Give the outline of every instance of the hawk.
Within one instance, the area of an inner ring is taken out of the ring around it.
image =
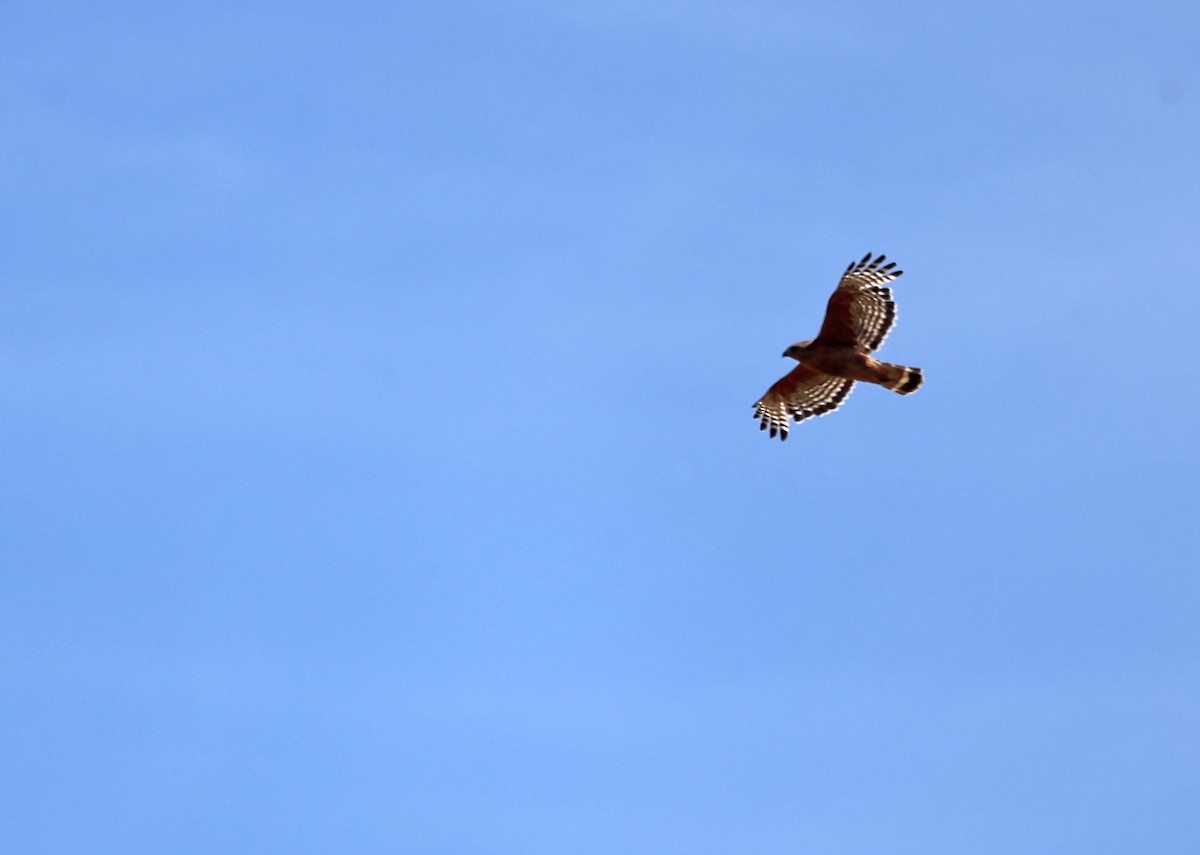
[[[788,347],[781,355],[797,360],[799,365],[772,386],[754,406],[762,430],[769,429],[771,438],[787,439],[790,420],[799,421],[833,411],[847,398],[856,380],[874,383],[904,395],[917,391],[923,380],[921,369],[881,362],[868,355],[880,346],[895,322],[895,309],[889,284],[904,272],[895,269],[895,262],[884,265],[885,255],[873,258],[869,252],[863,259],[848,266],[828,303],[823,324],[816,339],[799,342]]]

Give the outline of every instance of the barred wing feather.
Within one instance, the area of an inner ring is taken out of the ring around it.
[[[787,440],[791,420],[798,422],[810,417],[823,415],[836,409],[847,398],[855,381],[830,375],[801,364],[773,385],[755,405],[755,418],[760,419],[760,430],[769,430],[772,438],[779,434],[781,440]]]
[[[826,315],[819,336],[825,340],[855,344],[868,352],[876,350],[883,342],[895,321],[896,310],[889,285],[904,272],[895,268],[895,262],[884,264],[886,256],[873,257],[869,252],[863,259],[849,265],[827,305]]]

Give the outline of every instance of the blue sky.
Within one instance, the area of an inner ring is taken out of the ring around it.
[[[1200,836],[1200,460],[1193,321],[1200,310],[1200,14],[1193,3],[640,3],[242,4],[19,4],[0,27],[2,517],[0,819],[12,852],[782,853],[1192,853]],[[784,446],[759,434],[750,406],[787,368],[782,347],[813,335],[840,270],[870,249],[900,262],[899,321],[881,355],[926,370],[926,386],[910,398],[860,387],[836,414],[798,426]]]

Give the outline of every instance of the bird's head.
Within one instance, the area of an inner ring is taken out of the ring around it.
[[[789,357],[801,362],[808,346],[812,344],[812,340],[807,340],[790,345],[782,354],[783,357]]]

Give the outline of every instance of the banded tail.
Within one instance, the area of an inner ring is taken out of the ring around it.
[[[887,363],[880,363],[879,380],[880,384],[902,395],[908,395],[917,390],[923,382],[922,369],[913,367],[908,367]]]

